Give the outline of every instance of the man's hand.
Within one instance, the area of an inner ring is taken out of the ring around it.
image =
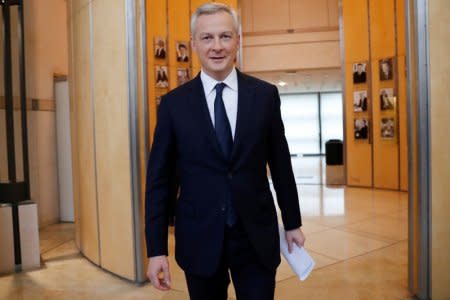
[[[293,245],[294,243],[299,247],[303,247],[306,239],[300,227],[299,228],[291,230],[285,232],[286,239],[288,246],[288,252],[291,253],[293,249]]]
[[[152,285],[156,288],[160,290],[165,291],[170,290],[170,278],[169,265],[167,257],[168,256],[162,255],[160,256],[150,257],[149,260],[147,272],[147,276],[150,280]]]

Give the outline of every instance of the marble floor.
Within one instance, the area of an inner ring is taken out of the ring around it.
[[[407,194],[398,192],[344,187],[328,187],[320,185],[298,185],[303,219],[303,228],[307,238],[306,247],[316,262],[316,267],[308,279],[303,282],[296,278],[284,259],[278,270],[275,299],[285,300],[296,299],[347,299],[409,299],[407,288]],[[80,255],[74,243],[74,225],[69,223],[63,223],[42,228],[40,235],[42,267],[38,270],[0,277],[0,299],[128,299],[173,300],[188,299],[187,290],[182,273],[171,256],[170,261],[172,276],[172,290],[168,292],[157,291],[149,284],[138,285],[128,282],[98,268]],[[232,288],[230,286],[230,299],[236,299]],[[171,235],[170,246],[173,251],[173,236]]]

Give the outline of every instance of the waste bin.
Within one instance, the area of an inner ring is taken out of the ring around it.
[[[343,163],[343,143],[341,140],[335,139],[330,139],[332,140],[328,140],[325,144],[326,164],[327,165],[342,165]]]

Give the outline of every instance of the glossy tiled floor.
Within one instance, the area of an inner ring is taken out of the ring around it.
[[[284,260],[279,268],[277,275],[276,299],[321,299],[408,299],[407,284],[407,194],[398,192],[342,187],[331,188],[318,185],[299,185],[301,207],[307,239],[306,246],[316,261],[316,268],[308,279],[302,283],[296,278]],[[40,270],[0,277],[0,299],[128,299],[173,300],[188,299],[183,274],[171,256],[172,284],[172,291],[165,293],[156,290],[148,284],[139,286],[120,279],[96,267],[80,255],[74,244],[74,226],[70,224],[59,224],[44,228],[41,232],[41,249],[43,264]],[[234,300],[234,294],[230,286],[230,298]],[[171,247],[173,250],[173,241],[171,236]]]

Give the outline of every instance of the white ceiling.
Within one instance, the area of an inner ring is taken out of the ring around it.
[[[274,84],[278,87],[280,93],[284,94],[289,93],[302,93],[315,92],[338,91],[342,91],[342,76],[341,69],[337,68],[338,69],[322,69],[308,70],[286,71],[277,71],[265,72],[249,73],[251,75]],[[279,86],[280,81],[286,82],[286,86]]]

